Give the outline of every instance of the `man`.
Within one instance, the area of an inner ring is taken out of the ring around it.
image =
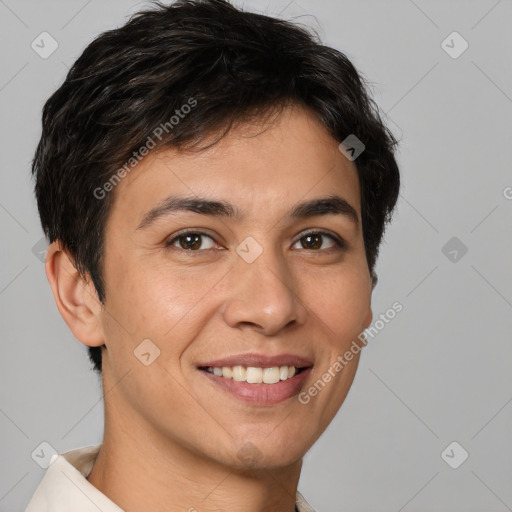
[[[270,17],[244,12],[221,0],[181,1],[140,13],[121,28],[103,34],[89,45],[44,108],[42,135],[34,161],[37,200],[43,228],[50,241],[45,267],[58,309],[76,338],[86,346],[103,383],[105,410],[104,442],[99,446],[75,449],[54,459],[26,511],[188,511],[301,512],[313,510],[297,490],[303,456],[331,422],[346,397],[355,374],[366,329],[372,322],[371,295],[376,282],[374,268],[385,227],[391,218],[399,190],[399,174],[393,151],[396,142],[381,120],[360,76],[344,55],[317,42],[306,30]]]

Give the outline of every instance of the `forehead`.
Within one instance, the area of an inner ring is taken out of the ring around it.
[[[309,198],[334,194],[343,196],[356,210],[360,211],[359,182],[354,163],[349,161],[338,149],[338,143],[310,111],[296,106],[285,108],[279,117],[266,124],[254,122],[236,126],[222,139],[204,151],[181,151],[171,148],[159,149],[147,155],[114,189],[115,198],[110,217],[113,222],[122,221],[136,225],[146,211],[170,195],[197,196],[230,201],[247,218],[279,217],[293,204]]]

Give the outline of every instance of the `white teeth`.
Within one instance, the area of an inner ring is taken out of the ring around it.
[[[262,368],[256,367],[246,367],[239,365],[231,367],[208,367],[207,371],[217,376],[232,379],[238,382],[246,382],[252,384],[260,383],[273,384],[292,378],[297,372],[296,367],[284,365],[279,367]]]
[[[233,376],[233,371],[231,367],[223,367],[222,369],[222,373],[224,377],[228,378],[232,378]]]
[[[272,367],[270,368],[265,368],[262,373],[263,373],[263,382],[267,384],[272,384],[276,383],[280,381],[280,368],[278,367]]]
[[[234,366],[233,369],[233,380],[238,381],[245,381],[246,379],[246,371],[245,367],[241,366]]]
[[[262,368],[248,367],[246,373],[246,382],[251,384],[256,383],[262,383],[263,381],[263,372]]]

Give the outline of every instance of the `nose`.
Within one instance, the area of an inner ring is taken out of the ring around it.
[[[283,329],[304,324],[307,315],[307,311],[298,294],[297,281],[287,264],[276,254],[271,254],[271,251],[264,251],[253,263],[248,263],[241,258],[237,260],[234,267],[230,273],[229,294],[223,311],[224,319],[229,326],[240,329],[254,329],[267,336],[274,335]]]

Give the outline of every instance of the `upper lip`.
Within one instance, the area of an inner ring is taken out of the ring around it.
[[[200,367],[208,367],[241,366],[267,368],[287,365],[288,366],[294,366],[298,368],[309,367],[313,364],[310,360],[300,356],[292,354],[280,354],[272,356],[262,354],[250,353],[245,354],[233,355],[221,359],[211,360],[197,365]]]

